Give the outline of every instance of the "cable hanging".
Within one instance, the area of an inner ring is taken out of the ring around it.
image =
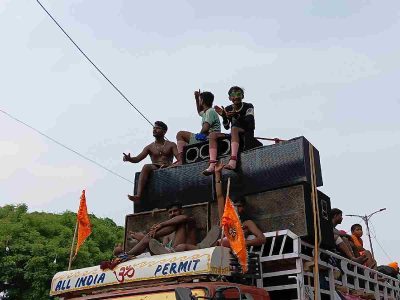
[[[131,106],[152,126],[153,126],[153,124],[139,109],[135,107],[132,103],[113,83],[100,69],[85,53],[70,36],[55,19],[41,3],[39,0],[36,0],[37,2],[41,7],[54,22],[67,37],[75,46],[80,52],[92,65],[107,81]]]
[[[50,140],[62,147],[74,153],[84,159],[94,164],[112,174],[128,182],[133,184],[134,182],[122,176],[108,168],[93,160],[76,151],[49,136],[26,123],[18,119],[5,111],[1,109],[0,108],[0,112],[1,112],[6,115],[10,118],[22,124]]]
[[[373,237],[374,239],[377,243],[380,248],[386,256],[390,261],[394,261],[393,260],[384,249],[383,247],[378,240],[376,236],[376,232],[373,224],[370,220],[371,227],[373,231]]]

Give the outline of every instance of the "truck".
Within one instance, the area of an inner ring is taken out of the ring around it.
[[[49,295],[65,299],[271,299],[351,299],[400,299],[400,283],[397,278],[393,278],[343,257],[334,250],[333,230],[330,215],[331,204],[329,197],[317,189],[323,182],[318,150],[303,137],[293,139],[266,146],[253,143],[254,147],[241,147],[239,170],[224,176],[224,180],[229,176],[232,182],[232,192],[243,194],[251,208],[250,214],[264,233],[266,244],[248,249],[248,272],[243,274],[240,265],[229,248],[219,246],[202,249],[158,255],[145,255],[120,263],[113,269],[102,270],[99,266],[61,272],[54,275]],[[162,219],[165,212],[164,206],[170,198],[183,200],[185,212],[196,218],[199,236],[204,236],[210,227],[219,223],[214,194],[213,180],[200,174],[207,164],[207,143],[200,143],[186,147],[184,154],[184,164],[179,167],[154,171],[146,188],[143,204],[135,206],[135,213],[127,215],[125,219],[125,252],[131,230],[147,230]],[[225,161],[229,158],[229,141],[221,140],[223,150],[218,159]]]

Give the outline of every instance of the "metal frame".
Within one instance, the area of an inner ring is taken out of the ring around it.
[[[313,280],[313,253],[314,247],[310,244],[303,241],[295,234],[289,230],[280,230],[280,231],[264,233],[266,239],[266,243],[260,247],[251,247],[250,251],[260,255],[261,268],[262,278],[257,280],[257,287],[263,288],[272,294],[278,292],[291,292],[296,294],[296,299],[313,299],[314,295]],[[320,281],[322,280],[324,284],[320,284],[317,299],[335,299],[336,287],[340,286],[342,290],[346,290],[350,292],[373,296],[377,299],[400,299],[400,281],[347,259],[330,251],[321,249],[318,257],[320,272]],[[285,281],[292,281],[293,283],[285,284]],[[331,264],[332,261],[336,261],[336,266]]]

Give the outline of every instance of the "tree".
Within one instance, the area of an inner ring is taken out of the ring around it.
[[[68,211],[60,214],[37,212],[28,213],[26,204],[19,205],[7,205],[0,208],[0,292],[5,294],[5,299],[50,299],[49,292],[51,280],[55,273],[67,269],[71,244],[76,220],[76,214]],[[91,214],[92,233],[80,249],[76,259],[73,263],[72,268],[82,268],[99,264],[103,260],[111,259],[114,244],[123,240],[123,227],[116,225],[110,218],[98,218]]]

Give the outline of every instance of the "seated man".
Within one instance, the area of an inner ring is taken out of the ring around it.
[[[340,232],[336,227],[337,225],[342,223],[343,219],[341,210],[337,208],[333,208],[332,210],[331,208],[331,218],[333,226],[335,244],[338,251],[345,257],[355,262],[362,264],[368,259],[363,255],[356,257],[353,252],[351,246],[349,242],[346,238],[342,238],[340,234]]]
[[[378,271],[388,276],[398,279],[399,271],[399,267],[397,262],[391,262],[393,263],[389,263],[386,267],[386,265],[382,265],[377,267],[377,271]]]
[[[238,214],[241,221],[245,236],[246,240],[246,247],[255,246],[259,246],[265,243],[266,239],[263,233],[256,224],[246,212],[246,201],[244,197],[233,197],[234,203]],[[215,182],[217,201],[218,207],[219,219],[221,220],[224,211],[225,203],[225,199],[222,188],[222,175],[221,173],[224,166],[222,163],[218,163],[215,167]],[[248,239],[248,235],[252,235],[256,238],[252,239]]]
[[[152,238],[158,239],[163,237],[163,244],[168,248],[173,249],[180,244],[185,244],[194,245],[196,242],[196,226],[194,218],[188,216],[183,214],[182,205],[180,202],[172,202],[167,208],[169,220],[153,225],[148,233],[144,234],[139,232],[131,232],[131,237],[139,241],[134,247],[127,252],[128,255],[134,255],[136,256],[146,251],[148,247],[149,243]]]
[[[262,232],[251,218],[246,214],[245,209],[246,204],[245,200],[242,196],[235,201],[235,205],[241,221],[246,239],[246,246],[259,246],[265,243],[266,239]],[[219,218],[221,220],[224,210],[225,202],[225,198],[223,194],[222,187],[222,180],[221,172],[224,167],[223,163],[218,163],[215,167],[215,181],[217,201]],[[176,246],[176,251],[184,251],[197,249],[200,247],[193,245],[184,244]],[[229,244],[225,238],[221,245],[229,247]],[[246,238],[250,235],[254,235],[255,239],[250,239]]]
[[[250,103],[242,102],[244,95],[243,89],[237,86],[233,86],[228,90],[229,100],[233,103],[225,108],[216,106],[215,107],[216,112],[222,116],[224,128],[227,129],[231,128],[231,156],[228,164],[224,167],[225,169],[234,170],[236,169],[240,137],[239,139],[239,134],[243,134],[246,136],[254,137],[255,124],[254,113],[254,106]],[[209,158],[210,156],[209,167],[202,173],[207,176],[210,175],[214,172],[217,161],[217,139],[226,135],[222,133],[215,132],[210,134],[209,139]]]
[[[177,142],[177,146],[179,155],[176,164],[181,164],[183,160],[183,151],[184,147],[188,144],[192,144],[208,140],[208,135],[213,132],[221,132],[221,126],[218,114],[212,106],[214,99],[214,95],[210,92],[204,92],[200,93],[200,90],[194,93],[195,97],[198,114],[202,117],[202,127],[200,133],[195,134],[187,131],[179,131],[176,136]]]
[[[131,157],[129,152],[128,154],[123,153],[123,161],[126,162],[137,163],[143,160],[149,155],[151,159],[152,163],[144,165],[141,170],[138,182],[137,193],[136,195],[128,195],[128,199],[135,202],[139,201],[141,197],[149,176],[152,171],[157,169],[166,167],[171,165],[173,160],[174,155],[177,159],[178,154],[176,144],[165,139],[165,135],[168,129],[166,124],[160,121],[156,121],[153,130],[153,135],[155,140],[152,144],[147,145],[139,155],[135,157]]]
[[[376,270],[377,264],[370,251],[364,249],[363,245],[363,241],[361,238],[363,234],[362,226],[359,224],[355,224],[351,226],[351,233],[352,233],[351,237],[351,241],[352,241],[354,245],[356,250],[355,255],[356,257],[364,255],[367,259],[364,265],[368,267]]]

